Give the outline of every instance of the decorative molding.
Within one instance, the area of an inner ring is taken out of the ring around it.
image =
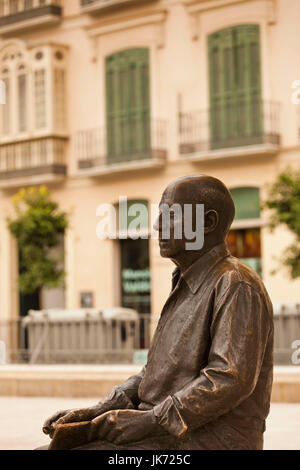
[[[99,37],[97,36],[90,36],[91,48],[91,61],[95,63],[96,61],[97,63],[98,49],[99,41]]]
[[[240,4],[248,4],[259,1],[265,5],[265,13],[264,17],[268,24],[272,25],[277,22],[277,0],[183,0],[189,14],[190,14],[191,28],[191,35],[193,40],[197,40],[199,38],[200,30],[200,21],[201,14],[211,10],[223,8],[228,6],[232,6]]]
[[[95,24],[89,25],[84,27],[91,41],[91,46],[92,50],[91,59],[93,62],[97,62],[97,54],[100,37],[109,34],[147,25],[155,25],[156,43],[157,48],[163,48],[165,44],[165,22],[167,15],[167,10],[162,10],[153,12],[145,14],[145,12],[141,15],[134,18],[124,17],[118,17],[118,19],[112,22],[111,20],[104,20]]]
[[[163,48],[165,44],[165,21],[161,21],[156,23],[156,44],[157,48]]]
[[[268,0],[268,22],[270,25],[275,24],[277,23],[278,13],[278,0]]]
[[[191,32],[192,36],[192,40],[197,40],[199,39],[200,25],[200,12],[198,11],[190,15]]]
[[[1,43],[0,52],[0,61],[3,61],[5,55],[14,55],[20,52],[25,52],[28,48],[28,43],[19,39],[8,39],[10,40],[6,40]]]

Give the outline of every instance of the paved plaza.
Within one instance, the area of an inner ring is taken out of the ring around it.
[[[0,397],[0,450],[29,450],[48,443],[50,438],[43,434],[41,430],[45,418],[49,416],[57,410],[69,408],[85,407],[97,403],[98,399],[87,398],[77,399],[72,398],[18,397]],[[267,429],[265,435],[265,449],[272,450],[280,449],[291,450],[300,450],[300,404],[281,403],[283,404],[274,403],[271,407],[271,411],[267,423]]]

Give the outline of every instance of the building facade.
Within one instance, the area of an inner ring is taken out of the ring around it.
[[[116,239],[100,240],[96,235],[97,209],[101,203],[117,204],[121,195],[127,197],[127,208],[137,201],[148,207],[159,202],[162,191],[174,177],[203,173],[218,177],[231,189],[236,205],[237,213],[228,241],[231,251],[260,273],[274,302],[300,302],[300,280],[291,281],[284,268],[273,274],[280,255],[293,238],[284,227],[278,227],[272,234],[267,227],[268,215],[259,208],[266,194],[266,185],[273,182],[281,170],[300,167],[300,105],[293,100],[300,74],[299,34],[300,0],[1,0],[0,5],[0,77],[6,85],[6,104],[0,108],[0,318],[14,318],[20,315],[20,299],[17,282],[18,263],[16,246],[6,227],[6,217],[11,211],[11,197],[19,188],[46,184],[60,207],[70,213],[70,226],[64,240],[66,283],[64,291],[44,292],[42,307],[78,308],[82,306],[108,307],[120,305],[135,307],[142,313],[159,314],[170,289],[172,262],[160,257],[157,240],[153,238],[133,240],[120,234]]]

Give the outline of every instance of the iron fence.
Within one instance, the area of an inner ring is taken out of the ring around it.
[[[280,145],[280,105],[277,103],[255,99],[249,100],[244,99],[237,101],[230,100],[225,103],[217,103],[211,108],[203,110],[179,114],[179,153],[185,154],[244,146],[264,144]]]
[[[83,320],[57,321],[49,321],[46,317],[41,321],[26,323],[22,319],[5,321],[0,321],[0,354],[5,344],[7,363],[49,364],[54,363],[132,363],[135,350],[149,350],[151,339],[158,320],[158,315],[140,314],[137,320],[124,320],[87,318]],[[274,305],[274,364],[293,365],[294,342],[300,339],[300,305],[296,304]]]
[[[115,122],[111,123],[106,127],[83,130],[76,133],[74,141],[75,149],[75,153],[79,169],[84,169],[102,167],[108,167],[109,165],[155,159],[165,159],[167,150],[167,125],[166,121],[159,119],[148,119],[143,120],[136,118],[128,120],[124,118],[120,118]]]
[[[296,303],[287,303],[283,304],[274,304],[274,361],[276,364],[289,365],[296,365],[293,361],[293,354],[295,351],[295,342],[300,340],[300,304]]]
[[[17,142],[4,144],[0,144],[0,173],[4,172],[31,169],[54,165],[65,165],[66,138],[50,137],[43,137]]]
[[[25,11],[40,8],[45,6],[52,5],[60,7],[62,6],[62,0],[0,0],[0,17],[19,14]]]
[[[132,363],[134,352],[138,350],[149,349],[151,333],[155,319],[149,314],[141,315],[135,320],[108,319],[89,317],[79,320],[73,319],[69,320],[55,320],[47,318],[47,315],[36,321],[27,321],[23,319],[4,321],[0,321],[0,342],[6,346],[6,363],[52,364],[57,363]]]

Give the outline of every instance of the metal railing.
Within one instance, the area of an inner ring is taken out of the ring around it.
[[[241,100],[237,101],[229,101],[225,104],[217,104],[212,108],[204,110],[185,113],[179,113],[179,150],[181,154],[185,154],[244,146],[264,144],[272,144],[278,146],[280,143],[280,125],[279,121],[280,113],[280,105],[277,103],[258,100]]]
[[[133,4],[141,3],[143,1],[151,1],[149,0],[81,0],[81,8],[84,10],[88,10],[95,11],[99,8],[100,9],[102,9],[115,6],[119,6],[132,3]]]
[[[62,5],[62,0],[0,0],[0,17],[4,17],[17,14],[22,13],[29,10],[41,8],[42,7],[51,5],[61,7]]]
[[[157,119],[147,120],[142,120],[134,119],[129,122],[126,120],[118,119],[118,121],[107,128],[98,128],[79,131],[75,136],[75,152],[80,169],[95,167],[102,167],[117,163],[132,162],[138,162],[147,159],[152,159],[156,158],[163,159],[166,157],[167,142],[167,125],[166,121]]]
[[[22,170],[53,165],[65,165],[66,159],[65,160],[66,138],[50,137],[43,137],[30,140],[4,144],[0,144],[0,173],[12,171]]]
[[[55,321],[45,318],[41,321],[27,323],[21,320],[0,321],[0,344],[3,351],[3,344],[6,350],[6,359],[8,363],[50,364],[55,363],[132,363],[135,350],[149,349],[151,338],[158,320],[158,315],[140,314],[137,320],[126,320],[87,318],[83,320]],[[274,305],[274,364],[293,365],[294,342],[300,340],[300,305],[296,304]]]
[[[300,304],[296,303],[287,303],[283,304],[274,304],[274,360],[276,364],[293,365],[293,354],[295,351],[295,346],[293,343],[300,340]]]
[[[132,363],[134,351],[144,349],[149,349],[151,332],[154,327],[155,318],[149,314],[139,315],[137,320],[110,319],[96,318],[74,319],[61,321],[50,319],[46,316],[41,320],[29,322],[23,319],[4,321],[0,321],[0,343],[5,345],[7,363],[51,364],[56,363]]]

